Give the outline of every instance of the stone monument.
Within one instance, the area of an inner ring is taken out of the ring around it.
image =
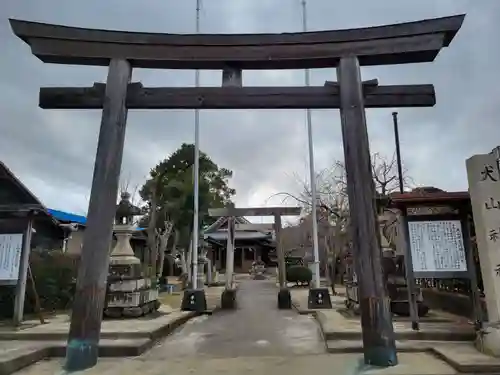
[[[481,338],[482,349],[490,355],[500,356],[500,329],[499,325],[500,319],[500,253],[499,249],[500,241],[500,189],[499,154],[498,148],[491,153],[475,155],[466,160],[469,187],[479,256],[486,303],[488,314],[488,321],[484,326],[484,334]]]
[[[153,287],[150,279],[144,277],[140,260],[136,257],[130,243],[131,236],[136,229],[133,224],[133,217],[142,214],[139,208],[131,204],[129,193],[125,192],[121,194],[121,200],[117,207],[115,219],[114,233],[117,241],[110,255],[110,260],[105,309],[103,314],[107,317],[117,318],[124,317],[138,317],[157,310],[160,305],[158,298],[158,290],[156,285]]]

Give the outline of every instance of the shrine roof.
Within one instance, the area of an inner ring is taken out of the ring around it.
[[[245,231],[235,231],[235,240],[270,240],[272,236],[271,235],[256,231],[255,232]],[[218,232],[210,233],[204,235],[205,239],[209,238],[216,241],[227,241],[227,230],[222,232]]]
[[[15,173],[8,168],[6,164],[0,161],[0,215],[4,218],[16,217],[20,215],[24,215],[30,212],[35,212],[37,215],[35,220],[49,221],[52,225],[59,226],[58,222],[48,213],[47,209],[42,203],[15,174]]]
[[[417,204],[421,205],[428,204],[453,203],[461,203],[470,201],[470,197],[469,192],[465,191],[450,192],[442,191],[434,191],[432,192],[415,189],[414,191],[402,193],[392,193],[388,196],[390,200],[389,207],[398,206],[404,204]]]
[[[214,223],[209,226],[205,228],[204,227],[203,233],[207,234],[216,232],[220,230],[224,230],[227,229],[227,222],[228,218],[224,216],[222,216],[217,219]],[[238,216],[236,217],[235,218],[235,222],[239,224],[251,224],[251,222],[244,217]]]
[[[0,160],[0,180],[2,180],[1,188],[5,189],[4,194],[9,193],[1,200],[0,205],[7,210],[13,210],[20,211],[25,208],[28,210],[36,209],[43,212],[46,210],[44,206],[41,202],[6,165]]]

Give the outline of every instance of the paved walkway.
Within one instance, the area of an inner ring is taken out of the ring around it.
[[[320,335],[319,327],[312,317],[304,315],[299,315],[293,310],[277,310],[277,290],[274,281],[268,280],[240,280],[237,299],[239,308],[235,311],[222,311],[210,316],[202,316],[190,321],[178,331],[147,353],[140,357],[151,359],[175,358],[182,356],[233,357],[250,356],[292,356],[300,354],[316,354],[325,353],[325,347]]]
[[[294,311],[277,310],[277,288],[271,280],[257,281],[241,279],[239,283],[238,299],[239,307],[236,311],[220,312],[211,316],[204,316],[193,319],[168,338],[143,355],[135,358],[102,358],[94,368],[76,374],[81,375],[134,375],[140,373],[144,375],[161,375],[165,374],[182,375],[258,374],[293,375],[303,375],[313,372],[317,375],[328,375],[334,373],[345,375],[415,375],[455,375],[457,371],[428,353],[399,353],[399,366],[383,369],[368,368],[362,365],[362,354],[327,354],[315,320],[306,315],[299,315]],[[20,371],[18,375],[56,375],[65,374],[61,370],[63,359],[54,359],[47,361],[42,361],[31,367]]]

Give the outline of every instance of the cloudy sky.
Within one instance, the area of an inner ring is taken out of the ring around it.
[[[65,66],[44,64],[32,56],[27,45],[13,35],[8,24],[8,17],[81,27],[173,33],[193,33],[195,29],[195,0],[1,0],[0,11],[0,96],[0,159],[49,207],[84,214],[87,209],[100,116],[99,111],[52,111],[37,108],[39,86],[86,86],[105,79],[107,69],[100,67]],[[465,159],[473,154],[487,152],[500,143],[499,129],[500,109],[500,71],[498,67],[500,24],[500,0],[386,0],[382,1],[364,0],[334,1],[330,0],[308,0],[308,21],[310,30],[351,28],[409,21],[467,13],[463,27],[449,48],[443,50],[434,63],[384,67],[363,68],[363,79],[378,78],[381,84],[414,84],[434,83],[437,95],[437,105],[431,109],[399,109],[402,155],[410,174],[418,185],[433,185],[450,191],[467,189]],[[274,193],[282,191],[294,192],[299,188],[294,173],[307,178],[308,161],[305,115],[303,110],[248,110],[220,111],[206,110],[201,112],[201,149],[209,154],[215,162],[234,171],[232,186],[237,189],[237,206],[261,206],[280,203],[280,199],[267,200]],[[129,111],[122,180],[130,181],[130,186],[142,184],[152,166],[172,152],[183,142],[193,142],[193,111]],[[301,31],[301,0],[204,0],[201,15],[201,31],[208,33],[273,33]],[[343,157],[339,113],[335,110],[313,110],[314,151],[317,171]],[[391,109],[369,109],[367,114],[371,151],[391,156],[394,150]],[[189,71],[158,71],[135,69],[132,80],[151,86],[194,86],[194,73]],[[244,71],[244,85],[276,86],[303,85],[303,71]],[[312,85],[323,85],[324,81],[335,79],[335,69],[312,70]],[[201,72],[201,85],[219,86],[221,82],[221,72]]]

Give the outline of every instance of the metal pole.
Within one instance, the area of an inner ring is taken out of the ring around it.
[[[316,179],[314,163],[313,140],[311,110],[307,107],[306,112],[308,140],[309,164],[310,175],[312,216],[313,246],[314,270],[314,287],[319,289],[320,285],[319,254],[318,234],[317,211],[317,202]],[[307,15],[306,0],[302,0],[302,15],[303,31],[307,33]],[[310,85],[310,73],[309,69],[305,69],[305,84],[308,88]]]
[[[392,112],[394,128],[395,144],[396,148],[397,166],[398,170],[399,188],[401,193],[405,192],[404,191],[404,185],[402,167],[399,136],[398,123],[398,112]]]
[[[406,208],[405,206],[401,216],[402,223],[405,227],[404,229],[407,239],[405,242],[406,251],[404,256],[405,258],[405,274],[407,283],[408,299],[410,315],[412,322],[412,329],[418,331],[419,329],[418,302],[417,304],[416,285],[413,270],[413,263],[411,255],[411,251],[409,241],[409,233],[407,229],[408,225]],[[404,186],[400,145],[398,123],[398,112],[392,112],[393,120],[397,162],[399,185],[400,193],[404,193]]]
[[[194,212],[193,217],[192,262],[192,288],[197,289],[198,258],[199,221],[199,110],[195,108],[195,125],[194,136],[195,140],[194,161]],[[201,0],[197,0],[196,5],[196,33],[200,33],[200,12]],[[195,70],[195,87],[199,87],[200,75],[199,70]]]

